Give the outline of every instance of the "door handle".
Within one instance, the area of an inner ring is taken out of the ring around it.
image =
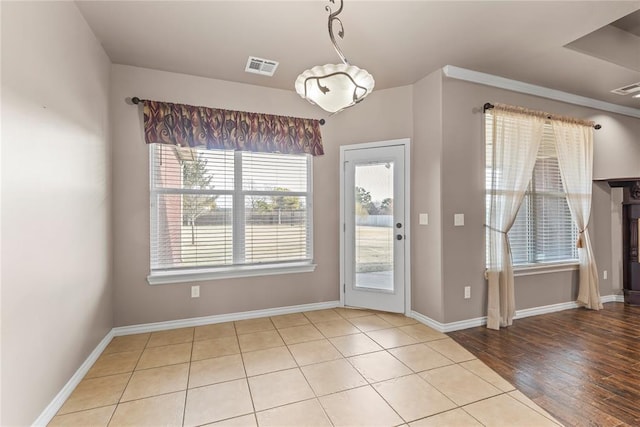
[[[396,237],[397,240],[402,240],[403,238],[404,237],[400,234],[399,233]]]

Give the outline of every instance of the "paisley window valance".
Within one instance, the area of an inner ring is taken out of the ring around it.
[[[156,143],[171,144],[183,147],[200,147],[210,149],[223,149],[245,151],[292,154],[310,154],[314,156],[324,154],[320,130],[319,120],[238,111],[144,100],[144,125],[145,139],[147,143]]]

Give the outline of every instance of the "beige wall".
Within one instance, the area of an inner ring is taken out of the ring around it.
[[[486,102],[499,102],[566,115],[596,120],[603,127],[594,133],[594,178],[610,178],[640,175],[640,120],[592,109],[452,79],[444,79],[443,100],[443,148],[442,175],[443,269],[444,317],[447,323],[486,315],[486,284],[483,278],[484,264],[484,165],[481,106]],[[564,272],[516,277],[516,307],[520,309],[573,301],[577,294],[577,272]],[[606,184],[594,184],[592,216],[589,226],[601,280],[601,295],[612,294],[611,277],[612,260],[611,231],[611,191]],[[453,227],[453,213],[465,213],[465,227]],[[471,286],[471,300],[463,299],[463,286]],[[609,280],[602,280],[602,270],[609,270]]]
[[[149,199],[148,150],[144,142],[139,107],[125,103],[125,98],[133,96],[150,99],[237,110],[316,118],[326,117],[320,110],[300,98],[293,92],[119,65],[112,66],[111,93],[113,145],[114,249],[115,323],[119,326],[312,303],[338,300],[339,264],[338,223],[339,145],[412,137],[411,88],[405,87],[375,92],[357,107],[327,118],[327,124],[321,128],[326,155],[314,158],[314,255],[317,269],[310,273],[218,280],[200,283],[201,298],[190,299],[190,287],[184,284],[149,285],[146,280],[149,270]]]
[[[5,426],[31,425],[113,326],[112,289],[111,285],[110,164],[108,93],[110,62],[73,2],[39,3],[2,2],[2,161],[1,168],[2,190],[2,301],[1,305],[2,369],[2,415],[0,423]]]
[[[149,263],[148,161],[147,148],[143,143],[141,118],[138,107],[125,103],[125,98],[135,95],[145,98],[224,108],[320,118],[323,114],[291,92],[126,66],[113,65],[111,94],[114,143],[114,268],[116,292],[115,321],[118,326],[328,301],[338,300],[338,225],[339,145],[407,137],[412,137],[412,191],[411,195],[412,303],[414,310],[443,323],[482,317],[486,312],[486,285],[484,279],[484,166],[481,106],[487,101],[507,103],[597,120],[604,128],[596,132],[594,176],[639,176],[638,165],[633,156],[640,151],[636,138],[640,120],[476,84],[444,78],[439,70],[411,86],[375,92],[359,106],[331,117],[322,129],[326,155],[314,158],[314,251],[318,268],[312,273],[219,280],[201,283],[201,299],[190,299],[188,286],[181,284],[149,286],[146,281]],[[577,272],[562,272],[516,278],[517,308],[522,309],[576,300]],[[612,269],[610,191],[607,186],[595,186],[591,227],[599,271]],[[453,227],[454,213],[465,213],[465,227]],[[604,296],[612,292],[611,279],[601,282],[601,291]],[[603,153],[631,153],[612,165],[613,159]],[[429,226],[418,225],[419,213],[429,213]],[[463,286],[471,286],[471,300],[463,299]]]
[[[442,71],[438,70],[413,85],[413,118],[412,171],[411,199],[412,235],[411,243],[412,265],[412,309],[436,321],[444,322],[444,306],[442,282],[442,249],[443,245],[442,234],[442,156],[443,146],[442,123]],[[419,225],[419,216],[422,212],[428,214],[428,225]]]

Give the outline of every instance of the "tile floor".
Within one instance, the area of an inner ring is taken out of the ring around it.
[[[338,308],[149,333],[115,337],[53,419],[49,425],[106,426],[134,425],[139,426],[358,426],[559,426],[553,418],[471,354],[445,335],[402,315]]]

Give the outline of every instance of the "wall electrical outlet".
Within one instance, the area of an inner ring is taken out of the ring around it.
[[[470,286],[465,286],[464,289],[464,298],[466,299],[470,299],[471,297],[471,290]]]
[[[608,272],[609,271],[605,270],[603,272],[603,280],[607,280],[608,278]]]
[[[200,296],[200,287],[199,285],[195,285],[191,287],[191,298],[199,298]]]
[[[464,226],[464,214],[454,214],[454,226]]]

